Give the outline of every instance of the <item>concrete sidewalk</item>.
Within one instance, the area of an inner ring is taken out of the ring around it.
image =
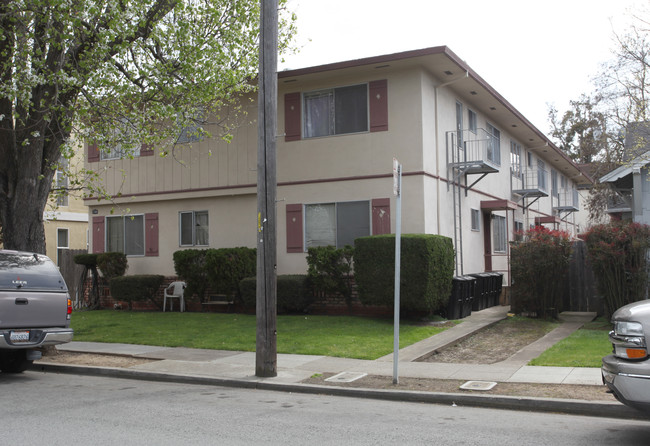
[[[373,361],[321,356],[277,354],[278,376],[271,378],[255,377],[255,353],[181,348],[172,348],[140,345],[74,342],[58,346],[57,350],[130,356],[159,360],[125,369],[106,369],[95,367],[69,366],[47,363],[45,359],[38,362],[37,369],[70,373],[86,373],[140,379],[149,379],[288,390],[295,392],[310,392],[445,403],[449,399],[455,403],[477,406],[543,410],[602,416],[645,419],[645,415],[618,403],[493,396],[470,394],[434,394],[430,392],[420,392],[305,385],[300,382],[316,374],[341,374],[341,379],[365,374],[393,377],[392,354]],[[601,386],[602,382],[600,368],[548,367],[527,366],[527,362],[595,317],[594,313],[563,313],[565,321],[556,329],[506,360],[496,364],[455,364],[414,361],[472,335],[478,331],[507,317],[509,307],[497,306],[473,313],[459,324],[439,334],[403,349],[399,353],[399,378],[443,379],[521,383],[572,384]]]

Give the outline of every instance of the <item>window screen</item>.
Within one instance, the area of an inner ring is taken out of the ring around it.
[[[329,204],[317,204],[305,206],[305,244],[306,248],[320,246],[336,246],[336,224],[335,203]]]

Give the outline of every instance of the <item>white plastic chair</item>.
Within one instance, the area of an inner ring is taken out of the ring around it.
[[[180,306],[180,312],[184,312],[185,308],[184,297],[184,289],[186,286],[185,282],[177,281],[171,283],[168,287],[164,289],[164,294],[163,313],[166,309],[166,302],[169,297],[170,301],[170,311],[173,311],[173,299],[178,297]]]

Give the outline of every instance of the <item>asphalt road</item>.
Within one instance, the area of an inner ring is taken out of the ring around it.
[[[0,419],[0,443],[28,445],[126,445],[139,444],[171,445],[260,444],[369,444],[510,445],[646,445],[650,436],[650,422],[435,405],[429,404],[396,402],[183,384],[165,383],[28,371],[19,375],[0,374],[0,397],[2,412]]]

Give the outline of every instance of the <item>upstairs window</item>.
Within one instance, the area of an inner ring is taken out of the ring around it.
[[[487,159],[493,163],[497,165],[501,165],[500,148],[500,131],[488,123],[487,126],[488,139],[487,144]]]
[[[468,108],[468,125],[469,131],[476,134],[477,132],[477,117],[476,113],[472,110]]]
[[[141,146],[140,142],[136,141],[133,125],[126,119],[121,119],[119,123],[112,130],[107,145],[109,148],[100,151],[100,160],[112,160],[132,157],[140,155],[140,150]]]
[[[57,206],[68,206],[68,178],[66,172],[68,170],[69,164],[68,159],[61,155],[59,163],[59,167],[56,172],[55,179],[55,187],[57,190],[57,195],[56,202]]]
[[[513,177],[520,178],[522,177],[521,152],[521,145],[511,140],[510,163],[511,161],[511,174]]]
[[[368,84],[361,84],[352,86],[321,90],[304,94],[304,138],[363,132],[368,131]]]

